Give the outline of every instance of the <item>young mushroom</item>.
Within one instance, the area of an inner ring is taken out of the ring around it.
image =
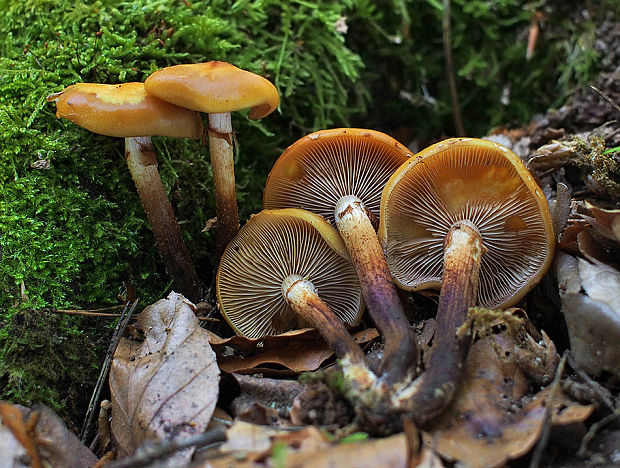
[[[202,123],[198,113],[168,103],[147,94],[142,83],[127,83],[115,85],[84,83],[78,83],[48,97],[48,101],[56,101],[58,118],[65,118],[95,133],[125,138],[125,155],[129,170],[154,233],[158,250],[169,274],[173,280],[172,288],[194,301],[200,300],[202,293],[201,285],[183,240],[182,234],[158,173],[156,156],[150,137],[154,135],[175,137],[200,138],[202,131]]]
[[[400,403],[417,423],[423,422],[443,409],[454,394],[471,339],[466,323],[469,308],[477,303],[487,308],[506,308],[518,302],[542,277],[550,265],[555,242],[548,205],[542,192],[519,158],[507,148],[489,141],[469,138],[444,140],[422,151],[395,172],[386,185],[382,195],[379,236],[386,249],[387,260],[394,279],[400,287],[413,291],[441,286],[433,350],[425,373],[410,387],[408,395],[403,394]]]
[[[342,323],[353,325],[359,323],[363,310],[363,304],[359,283],[353,266],[342,241],[333,227],[319,216],[303,210],[284,209],[280,210],[264,210],[250,219],[229,244],[221,257],[216,282],[217,297],[224,317],[238,334],[252,338],[281,333],[308,326],[315,327],[330,345],[337,357],[359,363],[363,363],[363,354]]]
[[[213,61],[204,63],[176,65],[159,70],[150,75],[145,82],[146,91],[163,100],[185,108],[209,114],[209,127],[208,131],[211,160],[215,189],[216,211],[218,223],[218,249],[220,253],[238,231],[239,225],[234,171],[233,136],[231,112],[251,107],[249,119],[260,119],[268,115],[278,107],[279,95],[274,85],[266,79],[258,75],[238,68],[226,62]]]
[[[385,343],[381,374],[387,383],[399,382],[411,375],[418,360],[414,336],[405,315],[375,231],[382,188],[393,172],[412,155],[406,148],[389,136],[373,130],[342,128],[315,132],[297,141],[286,150],[275,163],[268,177],[264,193],[263,207],[267,209],[286,208],[302,208],[316,213],[335,223],[354,264],[359,277],[363,296],[372,318],[384,337]]]

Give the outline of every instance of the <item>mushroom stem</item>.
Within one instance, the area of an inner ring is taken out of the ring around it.
[[[354,263],[360,282],[362,293],[371,316],[376,325],[384,337],[384,355],[380,370],[383,381],[388,385],[403,381],[411,377],[410,373],[414,370],[417,362],[417,351],[414,333],[407,320],[401,303],[392,280],[386,260],[375,231],[369,218],[367,209],[358,197],[350,195],[341,198],[336,205],[335,210],[336,226]]]
[[[347,358],[352,364],[364,364],[364,357],[361,348],[353,339],[342,322],[334,313],[327,304],[320,299],[312,282],[298,275],[290,275],[282,282],[282,292],[287,302],[299,317],[317,329],[339,359]]]
[[[127,164],[136,187],[138,194],[154,233],[158,250],[168,273],[173,280],[172,286],[174,290],[181,293],[192,301],[196,302],[201,299],[202,289],[198,277],[183,240],[182,234],[171,205],[168,199],[158,172],[156,156],[150,137],[127,137],[125,141],[125,153]]]
[[[239,226],[234,169],[234,156],[232,142],[232,126],[230,113],[209,114],[209,145],[211,157],[211,161],[215,190],[216,211],[218,226],[218,247],[217,257],[219,258],[225,247],[233,238],[239,230]]]
[[[452,226],[445,238],[442,283],[436,320],[437,326],[433,341],[433,349],[426,367],[425,373],[411,387],[409,400],[406,404],[410,409],[409,414],[417,424],[421,424],[438,414],[446,407],[455,395],[471,340],[471,331],[469,327],[463,327],[467,320],[469,308],[475,305],[482,256],[486,249],[480,234],[473,224],[468,221],[461,221]]]

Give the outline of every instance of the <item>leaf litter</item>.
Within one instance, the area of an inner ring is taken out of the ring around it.
[[[179,294],[171,293],[168,297],[144,309],[136,320],[146,336],[142,342],[127,338],[121,340],[114,356],[109,379],[112,404],[112,434],[120,457],[131,454],[146,440],[163,440],[183,437],[204,431],[210,420],[216,404],[219,388],[219,371],[213,351],[209,343],[209,334],[201,327],[194,313],[194,305]],[[191,457],[193,451],[188,449],[170,460],[170,467],[186,463]]]

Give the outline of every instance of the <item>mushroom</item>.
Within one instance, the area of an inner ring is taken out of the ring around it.
[[[379,211],[381,192],[385,183],[395,170],[411,156],[410,152],[394,139],[380,132],[364,129],[342,128],[319,131],[306,136],[287,148],[274,165],[268,177],[264,193],[263,207],[267,209],[286,208],[300,208],[309,210],[323,216],[335,224],[352,259],[359,277],[363,296],[372,318],[384,337],[384,356],[380,373],[388,384],[400,381],[410,374],[417,362],[417,354],[414,336],[404,313],[373,225]]]
[[[235,186],[233,146],[233,132],[230,112],[250,108],[249,119],[260,119],[268,115],[278,107],[279,95],[274,85],[266,79],[258,75],[238,68],[226,62],[214,61],[204,63],[176,65],[159,70],[150,75],[145,82],[146,92],[166,101],[192,110],[209,113],[209,142],[215,190],[216,212],[218,223],[218,255],[235,235],[239,228],[238,213]]]
[[[310,326],[317,328],[339,358],[347,357],[355,362],[363,363],[363,352],[347,331],[343,323],[354,325],[359,323],[363,310],[360,286],[353,266],[342,241],[333,227],[321,217],[304,210],[285,209],[281,210],[264,210],[250,219],[229,244],[222,255],[216,278],[216,291],[222,314],[238,335],[255,338]]]
[[[173,280],[172,288],[194,301],[200,300],[202,293],[201,285],[184,243],[180,229],[158,173],[156,155],[150,139],[151,135],[178,137],[201,138],[202,124],[198,113],[168,103],[147,94],[142,83],[127,83],[115,85],[84,83],[78,83],[48,97],[48,101],[55,101],[57,106],[57,117],[67,119],[95,133],[118,137],[125,137],[125,155],[131,175],[154,233],[158,250],[169,274]]]
[[[381,201],[379,236],[386,249],[386,255],[393,277],[400,287],[413,291],[441,286],[437,316],[437,326],[432,353],[425,373],[410,388],[409,401],[403,404],[419,424],[442,410],[454,394],[471,339],[471,333],[466,324],[469,308],[477,303],[487,308],[506,308],[518,302],[542,277],[550,265],[555,243],[549,209],[544,195],[520,159],[508,149],[496,143],[472,138],[457,138],[443,141],[424,150],[400,167],[386,184]]]

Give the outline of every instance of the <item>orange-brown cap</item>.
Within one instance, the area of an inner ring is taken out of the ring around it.
[[[521,161],[512,151],[494,142],[470,138],[456,138],[442,141],[422,151],[396,171],[386,185],[382,195],[379,235],[384,244],[390,270],[396,282],[404,289],[415,290],[438,287],[441,281],[443,260],[443,245],[446,234],[455,223],[462,220],[469,220],[478,230],[488,251],[482,257],[478,295],[478,302],[481,306],[502,308],[515,304],[540,280],[548,268],[552,259],[555,242],[548,204],[541,190]]]
[[[273,166],[266,182],[262,207],[269,209],[286,208],[302,208],[319,214],[334,223],[334,210],[338,201],[345,195],[356,195],[374,215],[378,216],[382,189],[393,172],[412,155],[410,151],[390,136],[374,130],[351,128],[340,128],[318,131],[302,138],[286,149]]]
[[[283,282],[291,275],[298,275],[312,282],[321,298],[344,323],[357,324],[364,310],[359,280],[342,240],[334,228],[320,216],[298,209],[279,210],[264,210],[251,218],[227,247],[221,259],[216,281],[217,297],[224,317],[238,334],[249,337],[258,337],[285,332],[300,327],[300,319],[287,303],[281,291]]]
[[[67,119],[95,133],[118,137],[132,137],[161,136],[199,138],[202,134],[202,122],[198,113],[169,103],[147,94],[143,83],[131,82],[117,85],[86,83],[80,83],[69,86],[64,91],[50,95],[47,101],[55,101],[57,106],[57,117]]]
[[[277,90],[273,84],[265,78],[248,71],[243,70],[225,62],[213,61],[204,63],[176,65],[159,70],[150,75],[145,82],[147,92],[164,100],[189,109],[207,113],[226,113],[248,108],[251,108],[249,119],[260,119],[268,115],[276,109],[279,103],[279,96]]]

